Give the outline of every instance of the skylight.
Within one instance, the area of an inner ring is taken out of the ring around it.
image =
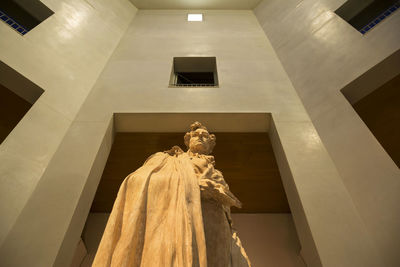
[[[203,19],[203,14],[188,14],[188,21],[202,21]]]

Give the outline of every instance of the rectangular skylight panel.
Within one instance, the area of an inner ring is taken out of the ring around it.
[[[188,21],[202,21],[203,19],[203,14],[188,14]]]

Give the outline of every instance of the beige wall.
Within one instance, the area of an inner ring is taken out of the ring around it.
[[[133,20],[98,79],[98,75],[136,9],[124,2],[84,1],[71,2],[48,2],[57,14],[44,22],[42,27],[23,37],[25,41],[11,43],[6,39],[1,39],[1,59],[46,90],[43,95],[0,148],[1,198],[1,212],[6,215],[3,222],[0,255],[7,266],[67,266],[71,261],[112,144],[114,129],[113,113],[159,113],[160,118],[165,113],[174,113],[179,118],[179,113],[248,113],[271,113],[271,126],[270,135],[302,248],[302,255],[309,266],[381,266],[380,258],[376,254],[368,233],[333,163],[268,39],[251,11],[204,11],[205,19],[203,23],[187,23],[185,11],[139,11]],[[216,56],[220,84],[219,88],[168,88],[173,56]],[[0,30],[13,38],[21,38],[3,25]],[[27,58],[22,58],[15,48],[24,48],[27,54]],[[58,22],[53,26],[47,26],[52,20]]]
[[[276,118],[282,121],[309,120],[299,99],[255,17],[251,11],[204,11],[204,22],[187,22],[187,11],[158,11],[140,10],[121,41],[77,117],[78,121],[102,121],[110,116],[111,112],[253,112],[274,112]],[[173,56],[217,56],[219,88],[168,88]]]
[[[333,12],[343,4],[343,0],[303,1],[295,0],[284,1],[269,0],[263,2],[255,9],[255,13],[267,36],[271,42],[314,124],[336,166],[351,197],[381,256],[385,261],[385,266],[400,266],[400,257],[397,250],[400,245],[400,215],[398,207],[400,200],[400,171],[367,128],[340,91],[346,85],[396,51],[400,48],[400,12],[396,12],[364,36],[358,32]],[[387,76],[384,70],[378,70],[376,75]],[[396,70],[396,62],[391,69]]]
[[[272,121],[270,134],[302,247],[302,254],[309,266],[321,266],[321,261],[327,266],[378,266],[379,262],[365,229],[345,188],[333,164],[268,40],[252,11],[204,11],[204,23],[187,23],[185,11],[151,11],[141,10],[137,14],[82,107],[76,119],[55,156],[56,160],[44,175],[49,183],[43,183],[32,201],[32,210],[39,205],[44,197],[51,197],[48,191],[53,188],[52,194],[61,193],[68,187],[70,192],[57,207],[64,212],[59,212],[56,222],[69,216],[67,212],[75,202],[76,207],[68,233],[63,241],[66,249],[72,241],[79,241],[79,232],[82,228],[107,156],[112,135],[107,129],[113,128],[113,113],[156,113],[159,117],[151,122],[155,130],[158,126],[156,122],[167,113],[174,113],[179,120],[179,113],[245,113],[250,112],[271,113]],[[216,88],[168,88],[173,56],[216,56],[220,86]],[[27,210],[26,217],[21,217],[21,228],[23,224],[22,218],[32,218]],[[67,154],[69,158],[68,165],[62,162]],[[62,184],[61,188],[53,187]],[[65,179],[72,176],[73,180]]]
[[[24,36],[20,35],[3,22],[0,23],[0,61],[9,66],[45,90],[44,93],[2,144],[0,148],[0,211],[1,215],[0,236],[0,245],[8,240],[17,220],[26,206],[32,194],[39,183],[52,157],[75,117],[79,109],[115,47],[126,29],[136,10],[128,0],[105,1],[77,0],[66,1],[58,0],[41,0],[56,13]],[[48,199],[43,204],[43,209],[56,199]],[[4,264],[4,254],[1,257]],[[25,259],[28,263],[30,258]],[[46,258],[51,261],[50,256]],[[40,266],[51,266],[47,264]]]
[[[304,267],[306,266],[299,254],[301,248],[294,225],[293,220],[290,214],[232,214],[234,228],[237,230],[242,243],[251,262],[253,267]]]

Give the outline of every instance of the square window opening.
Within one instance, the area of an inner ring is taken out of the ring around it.
[[[365,34],[373,28],[382,21],[388,17],[394,12],[400,9],[400,0],[349,0],[340,7],[335,11],[336,14],[346,21],[361,33]]]
[[[173,64],[172,69],[169,86],[176,87],[214,87],[218,86],[218,79],[216,61],[216,57],[173,57]]]
[[[0,18],[3,22],[7,24],[17,32],[24,35],[34,28],[49,17],[55,13],[51,10],[39,0],[0,0]]]

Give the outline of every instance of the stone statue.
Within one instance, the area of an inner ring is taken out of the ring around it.
[[[241,203],[231,192],[220,171],[215,169],[214,157],[209,155],[215,145],[216,137],[198,122],[191,124],[191,131],[185,134],[184,140],[189,149],[186,153],[177,146],[166,152],[159,152],[149,157],[142,167],[126,177],[120,188],[95,258],[92,266],[173,267],[245,267],[250,266],[250,262],[232,225],[230,210],[231,206],[241,207]]]

